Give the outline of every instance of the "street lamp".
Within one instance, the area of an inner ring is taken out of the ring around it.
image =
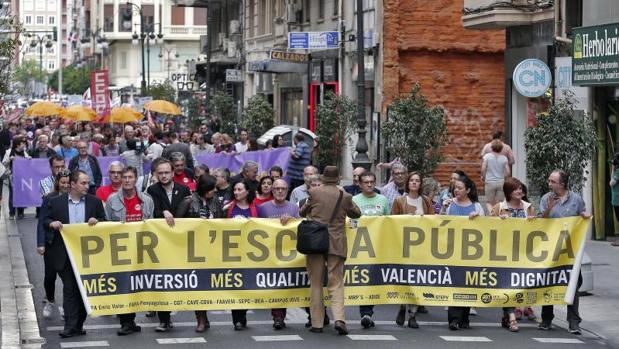
[[[83,45],[90,43],[92,44],[91,53],[94,57],[94,65],[97,66],[97,58],[95,52],[96,48],[100,50],[102,55],[105,56],[107,55],[108,45],[105,35],[101,35],[102,31],[102,28],[98,27],[95,31],[92,31],[85,36],[81,41]],[[103,66],[103,62],[101,58],[101,66]]]
[[[53,41],[51,37],[50,39],[50,34],[41,35],[37,33],[30,32],[26,34],[27,37],[32,39],[30,45],[32,48],[39,47],[39,69],[42,74],[43,71],[43,47],[50,49],[53,45]],[[45,80],[45,89],[47,92],[47,83]]]
[[[365,111],[365,65],[364,60],[365,56],[364,47],[364,39],[363,0],[356,0],[357,12],[357,85],[357,126],[358,138],[356,148],[357,153],[352,163],[353,168],[360,167],[370,170],[371,162],[367,154],[368,146],[366,139],[366,124],[367,126]]]
[[[144,93],[147,87],[145,59],[145,43],[147,46],[147,52],[149,59],[150,57],[150,40],[154,41],[163,39],[163,35],[161,31],[161,23],[159,23],[159,31],[156,35],[154,28],[156,23],[145,24],[144,19],[143,10],[141,6],[127,1],[127,6],[131,6],[125,9],[125,13],[123,13],[123,22],[122,24],[125,29],[131,29],[132,23],[132,14],[135,13],[139,15],[140,21],[140,33],[134,32],[132,36],[132,44],[135,45],[141,44],[142,70],[141,93]],[[148,75],[150,74],[150,58],[149,60]],[[148,80],[150,83],[150,75]]]
[[[167,67],[167,80],[170,81],[170,70],[172,59],[171,61],[172,52],[175,52],[173,56],[175,57],[173,58],[179,58],[179,54],[176,51],[175,48],[170,48],[162,47],[159,54],[159,58],[163,58],[164,56],[163,52],[165,51],[166,53]]]

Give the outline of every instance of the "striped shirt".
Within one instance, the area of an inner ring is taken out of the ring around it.
[[[47,177],[46,177],[41,180],[40,181],[40,191],[43,197],[53,191],[54,187],[54,177],[55,176],[51,175]]]

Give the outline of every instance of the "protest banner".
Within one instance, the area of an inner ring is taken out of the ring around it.
[[[13,184],[13,203],[14,207],[37,207],[41,205],[42,201],[39,185],[40,181],[51,174],[48,159],[27,159],[17,157],[13,163],[13,172],[12,176]],[[265,174],[268,169],[275,165],[279,166],[286,172],[290,155],[289,148],[278,148],[273,150],[268,150],[247,152],[235,155],[217,154],[210,154],[197,157],[198,161],[209,166],[209,168],[226,167],[232,172],[238,172],[243,162],[250,160],[258,162],[259,166],[259,175]],[[107,157],[97,157],[103,175],[102,185],[109,184],[108,169],[110,162],[117,161],[125,162],[122,158],[117,156]],[[143,167],[144,173],[150,173],[150,162],[145,162]],[[68,166],[69,160],[65,160]]]
[[[308,276],[305,266],[305,257],[295,250],[298,219],[283,227],[276,219],[177,219],[173,228],[158,219],[135,223],[100,222],[92,228],[84,224],[64,225],[62,233],[87,308],[94,316],[153,310],[194,310],[270,308],[307,306],[309,302]],[[348,256],[345,267],[346,305],[379,304],[418,304],[422,305],[496,307],[558,304],[572,301],[564,298],[570,278],[579,276],[573,272],[578,252],[583,245],[589,221],[580,217],[529,220],[482,217],[470,220],[466,217],[442,216],[385,216],[360,218],[357,228],[348,227]]]

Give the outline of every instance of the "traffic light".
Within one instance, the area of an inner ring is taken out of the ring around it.
[[[56,42],[58,41],[58,30],[56,26],[54,26],[53,29],[53,33],[52,40]]]

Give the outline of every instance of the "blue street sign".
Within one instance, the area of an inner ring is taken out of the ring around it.
[[[288,37],[288,49],[335,49],[339,48],[339,32],[335,31],[330,32],[289,32]]]

